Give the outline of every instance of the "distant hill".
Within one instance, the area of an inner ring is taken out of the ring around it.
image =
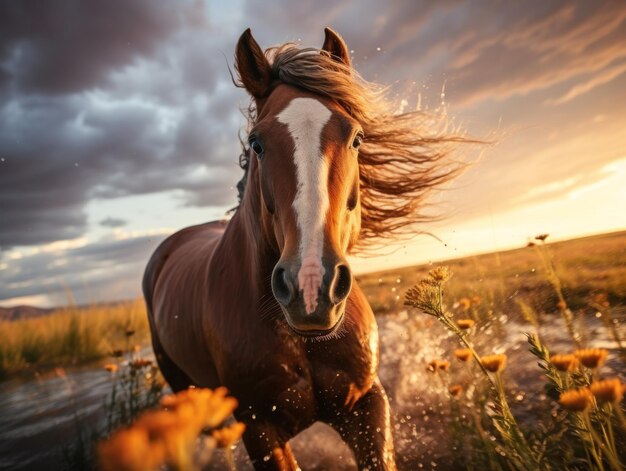
[[[0,320],[8,320],[8,321],[20,319],[40,317],[48,314],[53,311],[53,309],[47,308],[39,308],[31,306],[21,305],[22,306],[17,306],[5,308],[6,307],[0,307]]]

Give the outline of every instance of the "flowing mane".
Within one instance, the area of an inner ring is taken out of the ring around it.
[[[265,55],[271,65],[272,79],[277,83],[285,83],[331,99],[338,103],[355,119],[360,122],[366,137],[359,151],[359,165],[362,213],[360,238],[355,250],[362,251],[388,238],[405,235],[414,224],[436,219],[424,211],[426,199],[433,189],[457,176],[463,166],[453,163],[449,157],[453,144],[469,141],[461,135],[433,129],[433,117],[421,111],[395,112],[397,108],[387,97],[387,89],[377,84],[366,81],[353,68],[333,59],[327,52],[314,48],[303,48],[291,43],[265,50]],[[243,139],[240,163],[246,173],[238,185],[240,200],[243,195],[247,175],[248,149]],[[253,124],[257,116],[253,101],[246,111],[248,123]],[[242,82],[236,82],[236,86],[243,87]]]

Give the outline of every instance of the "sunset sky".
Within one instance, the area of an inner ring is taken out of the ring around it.
[[[436,197],[437,208],[446,218],[417,230],[439,237],[417,236],[374,258],[352,260],[357,272],[442,260],[469,254],[523,246],[529,237],[547,231],[556,240],[626,228],[626,3],[617,1],[508,2],[496,1],[251,1],[63,0],[44,2],[10,0],[0,2],[0,306],[27,304],[46,306],[65,304],[67,290],[81,303],[139,297],[141,274],[151,252],[164,237],[182,227],[218,218],[237,203],[234,186],[240,177],[238,132],[245,123],[239,108],[248,104],[246,93],[232,85],[228,70],[239,34],[248,26],[263,47],[291,41],[321,48],[325,25],[341,33],[351,51],[355,67],[367,79],[391,86],[391,96],[406,108],[443,113],[473,136],[498,140],[496,145],[460,150],[459,157],[472,164],[467,172]]]

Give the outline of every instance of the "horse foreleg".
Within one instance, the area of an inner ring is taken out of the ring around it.
[[[396,470],[388,400],[383,387],[377,379],[370,390],[357,401],[352,408],[334,419],[331,424],[336,429],[343,439],[353,450],[360,470],[382,470],[387,471]]]
[[[255,470],[280,471],[295,471],[300,469],[297,464],[293,455],[290,447],[286,440],[280,436],[275,426],[267,422],[255,421],[246,421],[246,429],[243,436],[244,443]]]

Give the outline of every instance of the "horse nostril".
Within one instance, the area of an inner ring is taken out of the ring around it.
[[[333,303],[337,304],[344,300],[350,293],[352,282],[352,278],[350,268],[346,265],[340,264],[335,269],[335,277],[332,286],[330,296]]]
[[[285,306],[289,305],[293,299],[294,295],[294,291],[291,284],[288,279],[287,271],[282,266],[276,266],[273,271],[271,283],[273,293],[278,302],[282,305]]]

